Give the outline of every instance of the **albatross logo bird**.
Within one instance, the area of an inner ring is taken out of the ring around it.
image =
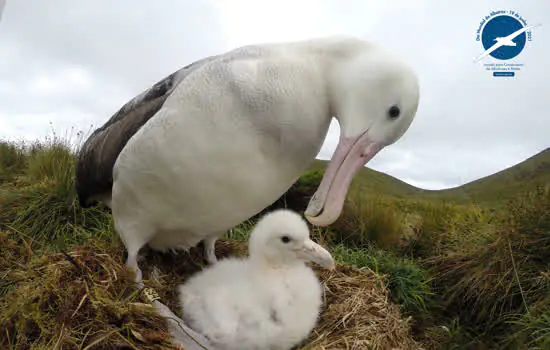
[[[497,37],[493,40],[497,42],[494,44],[484,52],[477,57],[473,62],[478,62],[482,59],[501,47],[504,46],[518,46],[513,40],[520,35],[526,31],[536,27],[540,26],[540,24],[536,24],[538,25],[527,26],[520,29],[505,37]]]

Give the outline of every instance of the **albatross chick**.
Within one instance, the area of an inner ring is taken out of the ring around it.
[[[183,319],[190,327],[207,338],[215,349],[231,350],[290,349],[305,340],[316,324],[322,302],[322,287],[314,271],[304,262],[311,261],[329,269],[334,269],[334,261],[330,253],[310,239],[307,224],[297,213],[287,210],[276,210],[262,217],[251,234],[249,242],[249,255],[248,259],[234,258],[224,259],[189,278],[184,284],[178,287]]]

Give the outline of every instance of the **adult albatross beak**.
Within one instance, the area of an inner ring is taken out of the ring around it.
[[[311,224],[319,226],[326,226],[331,224],[338,219],[341,213],[348,190],[354,175],[385,146],[381,143],[375,142],[370,139],[367,131],[356,137],[349,138],[345,137],[341,133],[339,142],[318,189],[311,199],[305,212],[305,217]]]
[[[333,258],[331,254],[324,248],[320,245],[314,242],[309,238],[305,243],[303,248],[297,252],[297,256],[301,259],[308,260],[317,264],[322,267],[332,270],[335,268],[335,263]]]

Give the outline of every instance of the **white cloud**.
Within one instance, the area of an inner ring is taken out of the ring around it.
[[[68,67],[58,74],[40,75],[31,80],[27,93],[32,94],[42,94],[48,96],[72,93],[83,94],[89,92],[93,85],[93,81],[89,73],[81,68],[73,67]]]
[[[291,0],[264,2],[249,0],[236,0],[232,1],[211,1],[219,12],[219,17],[226,37],[228,48],[261,42],[293,41],[328,35],[347,34],[361,36],[366,34],[375,26],[392,14],[402,12],[415,11],[423,6],[423,1],[409,1],[403,0],[388,2],[369,0],[351,0],[344,2],[337,0],[322,1],[312,0],[305,0],[301,1]]]
[[[141,0],[90,0],[86,1],[54,0],[39,2],[28,0],[9,0],[1,17],[0,32],[0,138],[20,138],[33,139],[51,133],[51,123],[58,132],[63,133],[72,127],[87,132],[92,124],[96,127],[102,124],[128,100],[168,74],[198,59],[243,45],[263,42],[297,40],[334,34],[350,34],[379,42],[403,57],[418,73],[421,85],[421,100],[416,119],[405,136],[394,145],[384,150],[368,165],[414,185],[431,189],[452,187],[501,170],[518,162],[549,146],[550,119],[546,108],[549,89],[550,37],[546,28],[550,25],[550,2],[546,0],[523,2],[504,0],[482,2],[471,0],[453,4],[436,0],[410,1],[348,0],[259,1],[245,0],[221,1],[212,0],[148,2]],[[481,18],[493,9],[516,9],[530,23],[541,23],[520,58],[527,66],[513,79],[495,79],[471,61],[482,51],[480,43],[475,41],[475,32]],[[334,120],[318,157],[329,160],[339,138],[338,123]]]

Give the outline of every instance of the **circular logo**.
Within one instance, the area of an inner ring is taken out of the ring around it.
[[[486,23],[481,36],[481,40],[484,48],[488,51],[491,47],[515,32],[523,28],[522,23],[517,19],[508,15],[501,15],[492,18]],[[489,55],[496,59],[503,60],[508,60],[518,56],[525,47],[526,39],[526,35],[524,31],[508,43],[491,52]]]

